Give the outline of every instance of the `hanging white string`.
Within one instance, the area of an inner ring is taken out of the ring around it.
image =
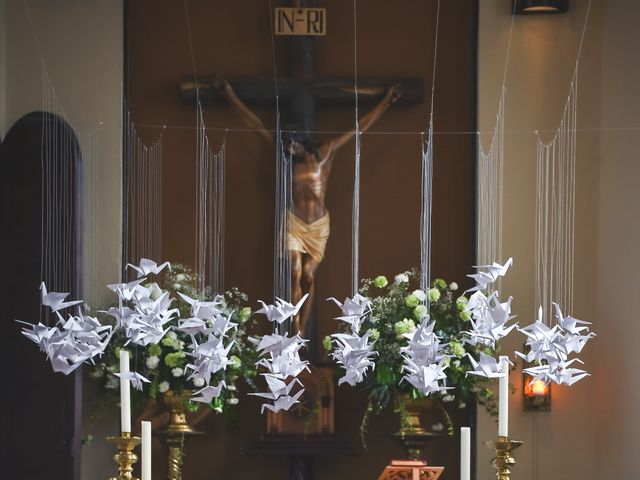
[[[503,86],[492,139],[489,150],[485,152],[479,141],[477,191],[477,220],[478,224],[477,247],[478,264],[485,265],[502,259],[503,174],[504,162],[504,121],[506,88]],[[499,281],[494,287],[499,290]]]
[[[41,172],[41,278],[50,290],[72,292],[76,295],[81,295],[80,273],[82,253],[81,246],[81,237],[85,232],[81,231],[81,227],[91,221],[83,208],[83,176],[80,143],[56,93],[43,60],[41,65],[42,97]],[[77,134],[81,137],[94,138],[98,133],[93,132],[89,134]],[[94,153],[87,147],[87,155]]]
[[[495,123],[489,149],[484,150],[480,136],[478,136],[477,193],[477,242],[476,249],[477,261],[479,265],[486,265],[496,261],[502,261],[503,213],[503,181],[504,159],[504,137],[506,84],[515,16],[516,2],[513,2],[503,73],[503,77]],[[500,279],[491,287],[496,290],[500,290],[502,280]]]
[[[359,287],[359,238],[360,216],[360,173],[361,135],[359,121],[358,77],[357,66],[357,0],[353,0],[353,6],[354,38],[354,91],[355,113],[355,147],[354,170],[354,181],[352,207],[352,295],[357,295]]]
[[[276,111],[276,126],[275,133],[276,155],[276,175],[274,249],[274,296],[291,302],[291,274],[292,262],[287,240],[290,221],[288,215],[293,215],[292,210],[293,205],[292,196],[292,155],[285,152],[283,146],[280,113],[279,90],[277,70],[276,51],[273,27],[273,10],[272,1],[270,0],[269,5],[271,36],[272,58],[274,80]],[[282,330],[287,327],[282,326]]]
[[[163,133],[154,143],[145,144],[135,127],[125,103],[126,118],[125,116],[124,140],[125,200],[124,214],[125,216],[123,236],[125,259],[123,270],[128,263],[137,264],[142,257],[158,261],[162,259],[162,195]]]
[[[104,236],[100,230],[100,224],[103,190],[101,181],[104,177],[101,170],[102,125],[99,125],[94,131],[86,133],[79,133],[78,137],[82,159],[83,188],[82,197],[82,213],[84,233],[83,254],[84,263],[83,267],[85,284],[89,286],[88,291],[84,293],[85,302],[94,307],[98,304],[100,296],[99,279],[100,266],[98,260],[102,250],[102,240]]]
[[[200,95],[195,55],[192,38],[189,10],[187,0],[183,0],[193,74],[196,86],[196,142],[197,146],[196,161],[196,223],[195,256],[197,287],[200,292],[204,292],[206,285],[210,285],[214,294],[222,294],[224,290],[224,248],[225,180],[224,176],[225,168],[225,140],[219,150],[214,153],[211,142],[208,137]]]
[[[426,292],[430,286],[431,270],[431,237],[432,195],[433,161],[433,120],[437,58],[440,5],[440,0],[438,0],[437,4],[435,30],[433,68],[432,71],[432,80],[427,138],[425,142],[424,134],[421,139],[421,206],[420,239],[421,268],[420,283],[421,289]],[[429,296],[425,295],[425,301],[428,309],[429,307]]]
[[[536,309],[542,305],[545,324],[552,324],[553,303],[559,304],[568,315],[572,314],[574,298],[575,228],[576,152],[577,120],[578,68],[592,0],[588,3],[578,48],[574,70],[560,123],[551,140],[546,143],[536,131],[537,164],[536,177],[536,196],[535,281]]]
[[[197,108],[198,116],[197,121],[199,126],[197,135],[196,178],[197,185],[196,192],[196,265],[197,287],[200,292],[204,291],[206,285],[210,285],[214,294],[222,294],[224,290],[224,220],[225,204],[224,181],[225,141],[215,154],[206,133],[202,107],[199,102]]]

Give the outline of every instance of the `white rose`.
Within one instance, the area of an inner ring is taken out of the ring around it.
[[[408,275],[404,273],[403,273],[395,276],[395,283],[405,283],[409,281]]]
[[[177,335],[176,332],[172,331],[170,331],[167,335],[167,337],[172,338],[170,339],[175,340],[177,339]]]
[[[163,393],[169,390],[170,386],[168,382],[166,381],[164,381],[159,384],[158,389],[160,393]]]
[[[176,367],[171,370],[171,372],[174,377],[180,377],[183,375],[184,371],[182,368]]]
[[[147,368],[152,369],[156,369],[159,363],[159,357],[154,355],[155,356],[151,356],[146,359],[146,364]]]
[[[426,300],[426,296],[425,292],[419,289],[413,291],[413,295],[418,298],[418,300],[422,302]]]
[[[441,422],[437,422],[439,423],[436,423],[431,426],[431,430],[435,432],[439,432],[443,431],[444,427],[444,426]]]
[[[193,381],[194,386],[198,387],[202,387],[205,383],[204,379],[197,377],[199,378],[194,378]]]
[[[452,291],[456,291],[459,288],[457,283],[455,282],[451,282],[449,285],[449,289]]]

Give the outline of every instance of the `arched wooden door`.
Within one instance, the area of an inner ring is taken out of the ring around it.
[[[40,319],[39,284],[41,280],[42,245],[48,228],[41,215],[43,190],[47,192],[47,181],[50,188],[57,188],[65,182],[73,187],[64,202],[46,202],[49,209],[64,209],[67,225],[57,226],[55,231],[66,231],[64,240],[57,243],[56,263],[69,265],[64,284],[52,285],[50,290],[73,292],[74,297],[80,295],[80,260],[81,244],[80,229],[81,157],[76,136],[67,122],[51,113],[33,112],[19,119],[10,129],[0,147],[0,228],[3,245],[0,266],[0,363],[3,367],[0,411],[1,477],[19,480],[62,480],[79,479],[81,399],[81,370],[67,377],[53,372],[43,353],[32,343],[20,335],[20,326],[13,320],[18,319],[34,323]],[[48,172],[56,172],[44,182],[42,174],[43,145],[49,154],[56,153],[58,165]],[[48,122],[46,131],[43,122]]]

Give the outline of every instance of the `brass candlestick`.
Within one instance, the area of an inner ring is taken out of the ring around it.
[[[497,441],[489,441],[484,443],[493,450],[495,455],[491,462],[496,470],[496,476],[498,480],[510,480],[510,469],[516,462],[511,453],[515,449],[522,445],[523,442],[519,441],[510,440],[506,437],[499,436]]]
[[[168,391],[162,397],[162,402],[170,413],[169,422],[164,430],[157,432],[158,435],[163,438],[168,448],[168,471],[167,478],[170,480],[182,480],[183,477],[182,472],[184,444],[189,437],[204,434],[197,431],[190,426],[187,419],[187,411],[186,406],[192,393],[191,391],[186,391],[179,393]]]
[[[133,465],[138,461],[138,457],[133,451],[134,448],[141,443],[140,437],[132,437],[129,432],[122,432],[120,436],[115,436],[107,437],[107,441],[116,446],[117,452],[112,459],[119,465],[117,477],[112,477],[108,480],[139,480],[135,477],[133,477]]]

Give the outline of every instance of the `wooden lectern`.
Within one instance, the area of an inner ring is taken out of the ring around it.
[[[444,467],[440,467],[428,466],[426,462],[418,460],[392,460],[390,464],[384,469],[378,480],[434,480],[438,479],[444,470]]]

